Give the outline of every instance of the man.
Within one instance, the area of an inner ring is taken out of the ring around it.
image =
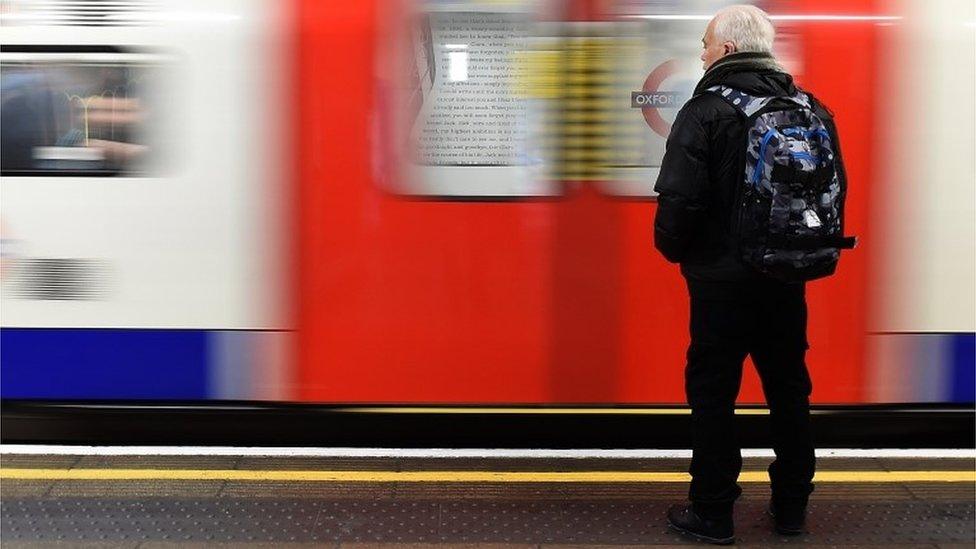
[[[691,343],[687,353],[686,393],[692,412],[693,444],[689,506],[672,506],[667,515],[671,527],[711,543],[733,543],[732,505],[741,492],[736,482],[742,462],[734,430],[734,405],[740,387],[743,359],[750,354],[759,372],[769,409],[776,460],[768,467],[773,487],[769,511],[780,534],[801,534],[815,466],[809,421],[810,380],[805,363],[807,314],[804,282],[782,282],[745,264],[733,231],[738,186],[743,186],[747,116],[715,90],[720,85],[754,97],[790,97],[798,92],[791,78],[770,55],[775,31],[767,14],[754,6],[739,5],[723,9],[710,21],[704,34],[702,59],[706,71],[693,96],[676,116],[655,189],[659,196],[655,225],[655,245],[668,261],[679,263],[688,287],[691,304]],[[833,144],[838,142],[831,114],[813,99],[810,110],[822,119]],[[839,176],[844,178],[839,150],[831,158]]]

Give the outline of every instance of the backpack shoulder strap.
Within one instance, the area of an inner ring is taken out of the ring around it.
[[[727,86],[719,85],[707,89],[708,92],[718,95],[735,108],[747,117],[750,117],[767,105],[770,102],[775,99],[785,99],[811,110],[810,96],[798,88],[795,94],[791,96],[772,96],[762,97],[754,96]]]
[[[813,111],[822,117],[834,118],[834,112],[826,105],[809,92],[804,92],[808,97],[809,102]]]

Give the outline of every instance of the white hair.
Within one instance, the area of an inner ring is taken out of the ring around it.
[[[739,52],[760,52],[771,53],[775,34],[775,30],[768,14],[756,6],[748,5],[731,5],[717,12],[713,19],[714,23],[714,36],[721,42],[732,41]]]

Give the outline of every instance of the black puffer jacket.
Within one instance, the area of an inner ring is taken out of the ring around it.
[[[717,95],[706,91],[710,86],[725,85],[755,96],[781,96],[796,93],[792,77],[781,69],[768,53],[736,53],[725,57],[713,64],[698,84],[693,96],[678,113],[667,142],[666,151],[655,189],[658,194],[658,207],[655,219],[655,245],[667,260],[681,264],[681,271],[693,287],[696,282],[731,282],[761,280],[761,276],[740,261],[730,232],[734,193],[744,178],[745,146],[745,119],[737,110]],[[825,122],[833,143],[839,143],[832,114],[814,99],[815,112]],[[839,177],[845,178],[842,158],[838,147],[836,161]]]

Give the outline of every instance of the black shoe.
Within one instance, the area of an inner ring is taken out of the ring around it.
[[[721,545],[728,545],[734,543],[734,534],[732,518],[722,519],[706,519],[696,514],[691,505],[672,505],[669,509],[667,515],[668,524],[673,529],[704,542]]]
[[[795,536],[805,533],[805,521],[806,511],[805,507],[787,508],[781,508],[777,509],[775,505],[770,504],[767,512],[774,520],[775,531],[781,535],[790,536]]]

